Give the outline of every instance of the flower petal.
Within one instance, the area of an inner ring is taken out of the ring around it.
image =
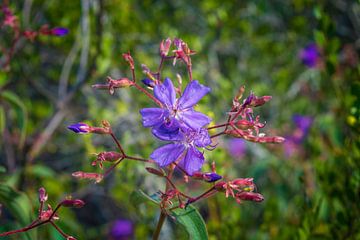
[[[153,152],[150,156],[150,158],[154,160],[160,167],[164,167],[177,160],[185,150],[185,146],[181,144],[168,144],[163,146],[162,146],[153,151]]]
[[[180,130],[180,128],[179,124],[177,120],[173,118],[170,122],[164,123],[157,127],[154,127],[152,130],[153,135],[159,139],[161,140],[168,141],[181,141],[184,139],[184,135],[183,134]]]
[[[199,171],[204,163],[205,160],[203,155],[204,154],[199,151],[193,146],[189,146],[188,150],[184,159],[179,162],[179,166],[183,168],[190,176],[195,172]]]
[[[157,85],[154,88],[154,96],[162,103],[169,107],[174,105],[176,100],[176,93],[173,85],[171,80],[169,78],[165,78],[165,80],[163,84]]]
[[[198,147],[205,147],[211,144],[211,142],[212,142],[208,132],[206,129],[202,128],[196,136],[194,140],[195,145]]]
[[[140,114],[142,115],[142,120],[144,128],[145,127],[151,127],[162,124],[164,121],[169,115],[169,114],[168,110],[163,109],[159,108],[145,108],[140,110]]]
[[[179,119],[191,128],[196,130],[210,123],[211,121],[211,119],[209,117],[202,113],[195,111],[191,109],[191,110],[180,112],[178,114]]]
[[[197,80],[194,80],[189,83],[185,89],[182,96],[179,98],[178,105],[179,105],[179,109],[185,109],[189,108],[193,106],[205,95],[211,90],[210,88],[200,84]]]

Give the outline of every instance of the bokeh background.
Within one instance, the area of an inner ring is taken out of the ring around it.
[[[270,95],[274,98],[256,111],[267,124],[264,133],[285,136],[288,140],[282,145],[263,145],[221,137],[217,150],[207,153],[207,158],[216,162],[218,172],[230,178],[241,177],[254,177],[258,190],[266,197],[263,203],[246,202],[240,205],[233,200],[220,195],[196,204],[207,224],[210,239],[360,239],[360,79],[360,68],[358,56],[360,47],[360,1],[342,0],[316,0],[192,1],[84,0],[80,1],[26,0],[10,2],[10,7],[18,17],[22,29],[38,29],[43,25],[67,27],[70,32],[65,37],[41,36],[32,42],[22,39],[19,43],[8,70],[0,69],[0,120],[1,124],[0,155],[0,232],[24,226],[35,218],[38,205],[37,190],[42,186],[48,190],[50,203],[54,204],[69,195],[83,199],[87,205],[81,209],[62,209],[59,224],[66,232],[82,239],[149,239],[158,220],[159,210],[151,205],[134,206],[130,197],[133,190],[140,189],[151,194],[164,187],[162,180],[145,172],[143,163],[124,161],[113,174],[100,184],[72,179],[71,173],[77,171],[95,171],[91,164],[96,152],[117,150],[109,137],[88,135],[77,135],[67,130],[69,124],[82,121],[97,126],[105,119],[110,122],[125,149],[135,155],[147,157],[159,144],[142,125],[138,110],[149,105],[149,101],[133,89],[120,89],[112,97],[105,91],[94,91],[90,85],[105,81],[107,76],[115,78],[131,75],[121,54],[130,51],[134,58],[139,79],[143,78],[140,63],[154,69],[159,62],[158,47],[161,39],[179,37],[198,53],[192,57],[194,78],[211,87],[212,93],[200,102],[198,108],[219,123],[225,120],[233,97],[241,85],[245,85],[247,94],[252,90],[257,96]],[[186,232],[168,218],[162,232],[162,239],[188,239]],[[33,239],[63,239],[50,225],[33,231]],[[185,65],[166,63],[164,74],[174,79],[177,72],[186,77]],[[12,32],[11,28],[1,28],[0,45],[4,48],[10,46]],[[29,239],[27,234],[20,234],[7,239]],[[204,189],[199,185],[192,188],[194,195]],[[115,233],[127,230],[125,237]]]

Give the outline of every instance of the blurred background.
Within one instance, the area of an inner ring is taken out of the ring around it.
[[[256,111],[267,124],[264,134],[285,136],[287,141],[280,145],[262,145],[224,137],[219,139],[217,150],[205,153],[207,160],[216,162],[217,172],[229,178],[252,177],[266,200],[261,203],[246,202],[239,205],[232,199],[219,195],[195,204],[206,221],[210,239],[360,239],[360,68],[358,55],[360,47],[360,1],[342,0],[314,1],[310,0],[192,1],[85,0],[79,1],[25,0],[10,1],[9,6],[18,19],[21,30],[36,30],[45,24],[67,28],[70,32],[65,36],[38,36],[32,41],[22,38],[17,42],[10,65],[0,70],[0,205],[0,233],[26,225],[37,216],[38,199],[37,194],[40,187],[47,188],[50,203],[54,205],[69,195],[83,199],[87,205],[81,209],[61,209],[59,225],[66,232],[80,239],[149,239],[158,221],[159,210],[151,205],[133,205],[130,196],[135,189],[151,194],[165,187],[162,180],[146,172],[142,163],[127,161],[122,162],[115,172],[99,184],[73,179],[71,173],[77,171],[96,171],[90,164],[95,158],[94,153],[117,150],[110,138],[102,136],[77,135],[66,129],[69,124],[83,121],[92,125],[100,125],[102,120],[108,120],[125,149],[133,155],[146,157],[161,143],[152,137],[149,130],[142,127],[139,109],[150,106],[148,100],[133,89],[119,89],[111,97],[107,91],[96,91],[91,88],[92,84],[105,82],[107,75],[115,78],[132,76],[121,54],[130,51],[135,61],[136,71],[139,80],[145,77],[139,64],[145,64],[151,69],[157,68],[159,61],[158,49],[161,39],[179,37],[198,53],[192,57],[194,78],[211,87],[212,92],[200,102],[198,109],[208,114],[217,123],[224,122],[238,88],[245,84],[247,96],[252,90],[257,96],[270,95],[274,98]],[[50,225],[32,231],[32,236],[25,234],[15,235],[7,239],[63,239]],[[0,28],[0,63],[6,62],[5,50],[11,47],[15,31],[7,25]],[[186,232],[168,218],[162,230],[162,239],[188,239]],[[177,72],[187,81],[186,68],[182,63],[174,67],[168,61],[163,75],[175,79]],[[191,188],[193,195],[204,190],[200,184]],[[208,163],[203,170],[210,170]],[[2,11],[0,21],[5,19]]]

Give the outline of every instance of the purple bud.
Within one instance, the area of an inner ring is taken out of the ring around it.
[[[208,182],[214,182],[218,180],[222,179],[222,176],[219,175],[215,173],[211,172],[212,173],[204,173],[204,180]]]
[[[155,82],[147,78],[144,79],[140,81],[142,81],[144,85],[148,86],[150,88],[154,88],[155,86]]]
[[[39,202],[43,202],[42,203],[47,201],[48,197],[48,194],[47,196],[45,188],[41,187],[39,190]]]
[[[68,34],[69,32],[70,31],[66,28],[60,27],[56,27],[52,29],[51,30],[51,34],[57,36],[64,36]]]
[[[69,126],[68,125],[68,129],[72,130],[73,132],[81,134],[85,134],[90,132],[90,128],[91,128],[90,126],[84,123],[76,123],[78,124],[73,124]]]

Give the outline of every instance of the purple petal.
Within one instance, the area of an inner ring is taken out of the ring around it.
[[[211,144],[211,139],[207,130],[202,128],[199,132],[195,137],[194,144],[198,147],[205,147]]]
[[[194,80],[189,83],[185,89],[182,96],[180,97],[178,102],[179,108],[180,109],[185,109],[189,108],[193,106],[205,95],[211,90],[210,88],[203,85],[199,84],[197,80]]]
[[[210,123],[211,121],[211,119],[204,114],[193,110],[192,109],[187,111],[181,112],[180,111],[178,115],[180,119],[180,120],[184,122],[185,124],[191,128],[196,130]]]
[[[168,141],[181,141],[184,139],[184,135],[183,134],[180,130],[179,124],[177,120],[176,119],[172,119],[170,122],[164,123],[157,127],[154,127],[152,130],[153,135],[159,139],[161,140]]]
[[[73,124],[68,126],[68,129],[73,131],[73,132],[82,134],[87,133],[91,132],[90,131],[90,126],[84,123],[76,123],[78,124]]]
[[[150,158],[154,160],[160,167],[164,167],[170,164],[178,159],[184,151],[185,150],[185,146],[181,144],[168,144],[163,146],[162,146],[153,151],[153,152],[150,156]]]
[[[169,116],[169,112],[167,110],[159,108],[145,108],[140,110],[140,114],[142,115],[142,120],[144,128],[145,127],[151,127],[162,124],[167,117]]]
[[[154,96],[162,103],[169,107],[173,106],[175,104],[176,98],[176,93],[173,85],[170,79],[169,78],[165,78],[165,80],[163,84],[157,85],[154,88]]]
[[[180,167],[182,167],[190,176],[195,172],[199,171],[204,163],[204,159],[205,161],[203,154],[194,147],[192,146],[190,147],[189,147],[185,157],[182,161],[179,162]]]

